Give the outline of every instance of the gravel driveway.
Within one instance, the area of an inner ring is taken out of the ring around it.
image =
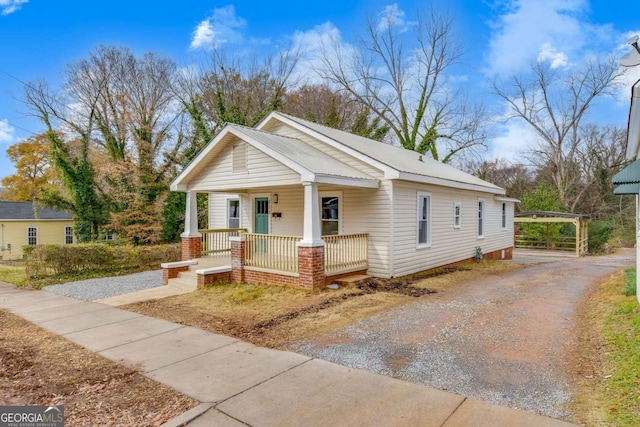
[[[51,285],[44,287],[45,291],[60,295],[69,296],[80,300],[91,301],[129,293],[151,288],[163,286],[162,270],[155,270],[120,276],[116,276],[83,280],[57,285]]]
[[[587,289],[602,277],[621,268],[634,265],[635,250],[625,250],[613,255],[600,257],[527,259],[535,264],[520,271],[480,278],[446,291],[420,298],[415,302],[358,322],[349,327],[328,332],[311,340],[296,343],[288,348],[294,351],[348,366],[394,377],[498,404],[558,418],[568,415],[563,406],[572,395],[563,372],[567,356],[577,339],[572,334],[576,305]]]

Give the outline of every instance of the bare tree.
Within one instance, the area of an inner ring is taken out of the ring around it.
[[[533,64],[529,73],[512,77],[505,84],[493,81],[493,92],[506,102],[511,112],[509,119],[523,120],[535,131],[541,142],[530,156],[530,161],[540,169],[546,169],[550,182],[557,191],[560,203],[566,211],[573,212],[587,190],[582,185],[590,180],[585,174],[583,162],[591,161],[590,153],[595,153],[589,146],[589,129],[584,123],[587,113],[599,96],[610,94],[615,86],[617,77],[621,74],[616,58],[600,59],[588,57],[579,69],[555,69],[545,62],[538,61]],[[618,143],[616,135],[608,135],[612,137],[600,140],[603,145]],[[606,149],[601,146],[597,151]]]
[[[386,124],[395,138],[404,148],[430,154],[434,159],[449,162],[453,156],[464,150],[471,150],[484,146],[486,135],[483,128],[484,107],[467,102],[463,93],[453,89],[447,74],[454,65],[459,62],[463,54],[462,46],[455,39],[452,18],[431,9],[427,15],[418,17],[417,21],[406,25],[398,20],[396,15],[388,13],[378,22],[371,17],[368,22],[365,35],[361,42],[351,50],[345,48],[336,41],[333,46],[325,47],[322,57],[323,68],[320,72],[323,78],[348,92]]]

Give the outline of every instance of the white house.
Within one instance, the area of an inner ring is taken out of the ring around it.
[[[187,210],[183,240],[183,260],[200,258],[205,254],[231,249],[231,266],[221,278],[225,280],[284,284],[313,289],[349,274],[360,273],[386,278],[401,276],[480,256],[497,259],[510,259],[513,245],[514,200],[505,196],[505,189],[409,150],[396,147],[273,111],[254,128],[227,124],[171,184],[171,190],[187,192]],[[210,209],[209,225],[213,230],[197,231],[195,193],[208,193]],[[244,229],[240,236],[231,238],[231,247],[225,246],[226,238],[232,232],[216,230]],[[217,244],[216,237],[221,235],[225,241]]]

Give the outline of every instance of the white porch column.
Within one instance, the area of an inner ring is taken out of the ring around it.
[[[190,238],[199,238],[202,236],[198,231],[197,204],[197,193],[189,191],[187,193],[185,217],[185,227],[184,231],[181,235],[181,237]]]
[[[325,244],[321,237],[320,213],[319,198],[317,183],[309,182],[303,182],[304,190],[304,214],[303,237],[302,241],[299,242],[299,245],[307,246],[311,247],[322,246]]]

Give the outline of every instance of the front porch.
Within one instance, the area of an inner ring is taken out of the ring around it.
[[[223,281],[259,283],[291,286],[313,290],[322,287],[348,275],[365,274],[368,268],[368,233],[322,236],[321,243],[313,246],[306,246],[301,236],[286,236],[249,233],[244,229],[209,229],[199,230],[200,238],[183,238],[183,254],[199,253],[199,256],[176,263],[165,264],[165,284],[171,279],[191,277],[199,287]]]

